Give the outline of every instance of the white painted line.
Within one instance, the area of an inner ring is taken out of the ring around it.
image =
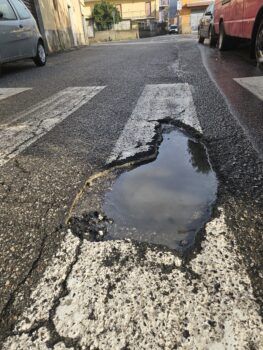
[[[25,91],[32,90],[31,88],[0,88],[0,101],[4,99],[8,98],[17,94],[21,93]]]
[[[237,83],[243,87],[248,90],[262,101],[263,101],[263,76],[258,76],[256,77],[237,78],[234,79]]]
[[[156,128],[161,120],[168,118],[179,121],[195,129],[201,133],[202,131],[200,124],[197,117],[191,90],[189,85],[185,83],[180,83],[176,84],[168,84],[146,85],[141,95],[133,112],[107,161],[108,164],[116,160],[120,161],[132,157],[136,154],[149,151],[151,146],[148,144],[152,142],[156,134]]]
[[[34,326],[34,324],[44,319],[47,319],[49,315],[49,311],[52,306],[54,299],[59,295],[62,282],[65,280],[68,268],[73,262],[75,257],[77,248],[80,246],[80,239],[72,235],[71,231],[68,231],[63,240],[60,249],[56,254],[51,263],[47,268],[43,277],[40,281],[35,291],[31,294],[31,298],[36,302],[26,310],[24,314],[25,318],[18,323],[17,328],[22,331]]]
[[[4,165],[8,161],[16,156],[53,128],[58,124],[85,104],[104,88],[104,86],[97,86],[93,87],[70,87],[45,100],[19,115],[16,121],[6,126],[0,126],[0,166]]]
[[[47,342],[51,337],[47,325],[52,309],[54,326],[59,337],[76,340],[77,347],[83,349],[120,350],[129,344],[129,349],[173,349],[175,344],[183,344],[178,348],[188,350],[218,350],[249,349],[252,341],[255,349],[262,349],[262,324],[257,303],[253,295],[252,285],[242,260],[233,234],[227,226],[224,211],[219,208],[220,215],[206,225],[204,238],[199,253],[187,263],[170,251],[161,251],[148,245],[142,260],[138,255],[138,249],[131,241],[82,242],[69,231],[64,237],[60,250],[54,256],[35,290],[31,294],[29,307],[25,309],[15,326],[13,334],[7,338],[1,348],[2,350],[35,349],[48,350]],[[66,346],[62,341],[54,346],[54,350],[66,350]],[[162,269],[167,266],[170,272],[165,274]]]

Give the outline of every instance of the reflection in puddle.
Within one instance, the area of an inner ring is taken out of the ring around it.
[[[195,140],[188,137],[181,131],[170,127],[163,132],[163,140],[159,148],[159,154],[153,162],[142,165],[121,175],[112,186],[112,190],[106,194],[104,208],[106,215],[115,221],[109,231],[109,239],[128,238],[164,245],[171,248],[184,249],[192,244],[196,233],[209,218],[212,204],[216,197],[217,183],[216,177],[210,166],[204,146]]]

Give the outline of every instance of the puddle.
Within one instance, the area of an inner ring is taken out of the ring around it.
[[[112,187],[111,191],[106,193],[103,209],[108,217],[112,218],[114,222],[109,229],[109,239],[119,239],[128,238],[163,245],[173,249],[182,250],[190,246],[194,242],[195,234],[210,217],[212,204],[216,197],[217,185],[217,179],[209,163],[205,147],[200,143],[180,130],[170,127],[165,127],[163,131],[163,140],[160,146],[157,158],[153,161],[121,174]]]

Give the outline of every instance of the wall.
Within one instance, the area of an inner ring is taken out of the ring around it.
[[[84,31],[83,20],[79,0],[38,0],[38,7],[42,22],[42,29],[46,44],[49,52],[53,52],[71,48],[71,47],[88,44]]]
[[[186,34],[191,33],[191,29],[190,16],[191,12],[190,8],[183,7],[181,11],[180,12],[180,29],[182,33],[182,34]]]
[[[138,39],[139,35],[138,30],[134,29],[130,29],[132,30],[111,30],[99,31],[95,32],[95,34],[94,38],[90,38],[90,42],[92,43],[97,42],[118,41],[123,40],[129,40]]]
[[[132,25],[131,20],[124,20],[118,23],[119,24],[114,24],[113,27],[114,30],[128,30],[132,29]]]

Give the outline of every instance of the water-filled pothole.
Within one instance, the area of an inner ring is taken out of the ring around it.
[[[104,210],[107,216],[113,219],[113,223],[109,229],[109,239],[117,239],[128,238],[141,241],[164,245],[173,249],[185,249],[193,243],[196,233],[210,217],[212,204],[216,197],[217,181],[215,174],[211,168],[204,145],[180,130],[166,126],[163,131],[163,140],[160,146],[157,158],[151,162],[137,167],[120,175],[113,185],[111,191],[107,192],[105,197]]]

